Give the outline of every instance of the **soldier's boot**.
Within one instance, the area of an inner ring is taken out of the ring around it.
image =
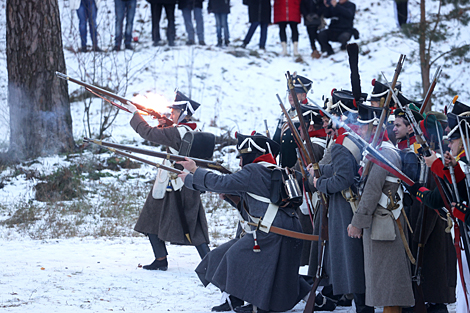
[[[366,306],[365,303],[365,294],[363,293],[359,294],[353,294],[355,304],[356,308],[356,313],[374,313],[374,307]]]
[[[282,54],[282,56],[286,56],[287,54],[287,42],[281,42],[282,48],[281,56]]]
[[[231,311],[236,308],[240,306],[243,306],[244,302],[243,300],[238,298],[231,295],[230,295],[228,299],[222,304],[217,306],[214,306],[211,310],[211,311],[216,312],[220,312]]]
[[[196,247],[197,250],[202,260],[210,251],[209,247],[207,243],[204,243],[197,246]]]
[[[143,266],[143,269],[150,270],[159,270],[166,271],[168,268],[167,251],[166,249],[165,242],[158,238],[159,237],[155,234],[148,234],[148,237],[152,247],[152,249],[154,253],[155,259],[151,264]]]

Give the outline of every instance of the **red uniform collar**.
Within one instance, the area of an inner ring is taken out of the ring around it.
[[[407,148],[412,145],[416,142],[416,138],[414,134],[413,136],[412,136],[408,138],[402,139],[402,140],[398,142],[398,147],[401,151],[402,150],[406,148]]]
[[[197,124],[193,122],[190,122],[186,123],[179,123],[178,126],[181,125],[190,127],[193,131],[194,130],[197,128]]]
[[[254,163],[263,162],[267,162],[275,165],[277,164],[272,154],[268,153],[258,157],[252,162]]]

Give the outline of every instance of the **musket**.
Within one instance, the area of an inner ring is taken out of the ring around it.
[[[146,107],[127,99],[103,89],[84,82],[59,72],[56,72],[56,76],[62,79],[70,81],[82,86],[87,90],[99,97],[109,102],[120,109],[130,113],[130,112],[127,108],[112,101],[107,100],[103,96],[111,98],[120,102],[125,105],[131,104],[135,106],[139,111],[144,112],[156,118],[165,120],[165,125],[169,126],[173,125],[173,121],[165,116],[159,113],[152,109]]]
[[[304,122],[303,113],[300,106],[295,89],[294,89],[292,76],[288,70],[286,74],[287,77],[288,87],[291,95],[293,99],[294,105],[296,110],[300,125],[300,130],[305,142],[306,149],[309,157],[314,166],[314,168],[316,171],[318,167],[318,163],[315,159],[313,148],[307,129]],[[320,173],[318,173],[318,177],[315,173],[317,178],[320,177]]]
[[[391,173],[399,178],[409,186],[413,186],[415,182],[412,180],[392,163],[381,154],[380,152],[364,139],[356,133],[345,123],[338,118],[331,115],[328,111],[317,104],[314,104],[329,118],[337,123],[338,127],[342,127],[353,137],[357,140],[361,142],[364,149],[366,153],[366,158],[381,167],[387,170]]]
[[[422,105],[419,112],[421,114],[423,114],[427,105],[430,100],[432,94],[437,83],[437,81],[442,71],[440,66],[439,65],[434,75],[432,82],[429,87],[428,89]]]
[[[264,119],[265,128],[266,134],[266,138],[267,136],[270,140],[271,138],[268,126],[267,121],[268,120]]]
[[[290,129],[296,143],[299,148],[300,154],[302,156],[304,163],[305,166],[311,163],[308,154],[299,134],[294,124],[279,95],[280,94],[276,94],[277,97],[282,111],[286,118],[287,123]]]
[[[470,267],[470,255],[469,246],[470,240],[466,226],[462,221],[456,219],[452,212],[452,209],[448,199],[453,198],[446,193],[445,189],[438,176],[434,173],[432,173],[445,207],[443,208],[447,215],[448,223],[450,219],[454,222],[454,231],[455,235],[454,244],[456,251],[461,276],[462,284],[464,287],[466,303],[468,308],[468,299],[466,293],[465,280],[464,282],[463,275],[461,253],[462,248],[461,245],[461,228],[464,232],[462,237],[465,254]],[[406,114],[415,132],[416,139],[423,149],[423,155],[427,157],[432,155],[430,149],[424,136],[409,107],[407,106],[403,106],[398,99],[392,90],[392,95],[399,106]],[[455,198],[454,201],[458,202],[459,196],[458,191],[458,187],[456,183],[454,172],[450,165],[449,170],[454,189],[454,194]],[[387,83],[390,89],[390,86],[387,81]],[[422,227],[424,227],[423,223]]]
[[[107,142],[100,140],[92,139],[88,138],[84,138],[84,142],[90,142],[102,146],[115,148],[146,155],[160,158],[167,159],[173,161],[184,161],[186,157],[184,156],[168,153],[149,150],[128,146]],[[228,174],[232,173],[231,171],[221,165],[219,162],[206,160],[192,157],[187,157],[195,161],[196,165],[204,168],[213,169],[218,171],[224,174]]]
[[[385,122],[388,118],[390,100],[391,102],[393,91],[392,93],[389,91],[386,98],[378,125],[372,141],[372,146],[375,148],[378,142],[382,135],[382,129]],[[398,80],[399,75],[402,69],[406,56],[401,54],[395,70],[394,76],[392,82],[392,92]],[[371,167],[371,163],[367,162],[362,173],[360,181],[361,181],[360,188],[364,185],[368,175]],[[365,138],[370,138],[370,130]],[[371,128],[368,129],[371,130]]]

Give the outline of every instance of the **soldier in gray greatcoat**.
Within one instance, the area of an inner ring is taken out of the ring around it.
[[[310,173],[309,182],[311,186],[329,197],[328,222],[328,240],[325,252],[324,269],[327,277],[322,281],[322,285],[332,285],[332,294],[338,296],[352,294],[356,305],[356,312],[373,312],[373,308],[365,306],[365,286],[363,249],[361,240],[356,240],[348,237],[346,229],[352,220],[355,209],[355,202],[348,198],[355,193],[354,182],[358,176],[359,164],[361,160],[363,147],[358,141],[345,133],[337,137],[336,141],[331,148],[331,161],[327,164],[320,164],[321,177],[316,180],[311,164],[308,168]],[[316,302],[316,310],[334,310],[334,305],[328,305],[328,299],[320,297]],[[352,101],[347,101],[346,97],[342,97],[341,102],[346,105]],[[310,274],[316,269],[312,267]],[[336,110],[337,115],[342,114]],[[320,298],[324,303],[319,303]]]
[[[395,194],[399,193],[400,180],[382,167],[372,164],[364,188],[358,208],[350,224],[347,228],[348,235],[355,239],[363,237],[364,253],[364,262],[366,285],[366,305],[384,307],[384,313],[400,313],[402,307],[414,306],[415,301],[412,288],[410,262],[405,249],[407,242],[402,240],[403,231],[399,227],[405,224],[405,219],[400,210],[392,205],[400,203]],[[359,133],[364,140],[370,141],[371,135],[377,131],[376,126],[380,116],[382,109],[359,104],[359,115],[357,121],[363,124],[359,127]],[[384,140],[381,145],[380,153],[400,170],[401,167],[401,158],[390,142]]]
[[[253,312],[284,311],[292,309],[312,288],[298,273],[302,246],[301,240],[269,232],[268,233],[246,224],[244,237],[234,239],[211,251],[202,261],[196,269],[197,274],[205,286],[211,283],[219,288],[227,297],[226,303],[213,308],[214,311],[230,311],[234,306],[236,312]],[[237,148],[240,154],[241,170],[230,175],[219,175],[197,167],[192,160],[180,162],[191,174],[180,174],[188,188],[200,191],[208,191],[239,196],[242,210],[251,215],[250,220],[260,218],[266,219],[265,213],[273,208],[270,204],[271,188],[271,174],[276,165],[274,157],[280,149],[276,142],[262,135],[245,136],[237,134],[238,143]],[[288,205],[284,207],[278,206],[272,225],[284,229],[301,232],[301,227],[293,205]],[[241,306],[245,300],[250,304]]]
[[[159,169],[154,185],[148,196],[134,229],[135,230],[148,236],[155,256],[153,263],[142,267],[148,270],[167,270],[168,264],[167,257],[168,253],[166,248],[165,241],[182,245],[195,245],[201,259],[209,252],[209,239],[207,221],[200,197],[200,192],[186,188],[181,180],[170,177],[167,171]],[[172,109],[170,119],[175,123],[171,126],[164,126],[166,121],[161,118],[159,127],[151,127],[140,115],[135,107],[131,104],[126,105],[134,114],[130,122],[135,131],[143,138],[149,141],[166,146],[169,152],[177,154],[181,146],[181,140],[185,132],[195,130],[197,125],[188,121],[200,104],[190,99],[177,90],[174,104],[169,107]]]

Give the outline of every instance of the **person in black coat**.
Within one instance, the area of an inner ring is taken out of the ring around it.
[[[218,48],[222,46],[222,28],[224,31],[225,45],[228,46],[230,42],[229,28],[227,19],[230,12],[230,0],[209,0],[208,7],[208,13],[214,13],[215,18],[216,22],[217,44]]]
[[[306,27],[310,42],[312,50],[311,58],[319,58],[321,55],[317,49],[315,44],[315,40],[318,40],[318,29],[321,27],[323,19],[322,17],[325,6],[322,0],[302,0],[300,8],[301,12],[304,18],[304,23]]]
[[[157,46],[160,45],[160,40],[161,40],[159,27],[162,10],[164,6],[168,24],[166,34],[169,46],[174,46],[175,36],[175,12],[176,0],[147,0],[151,6],[152,28],[152,34],[153,46]]]
[[[178,7],[182,12],[185,24],[187,35],[187,40],[186,45],[195,45],[195,33],[193,23],[193,14],[196,21],[196,31],[200,46],[201,45],[205,45],[204,36],[204,22],[202,12],[203,4],[203,0],[178,0]]]
[[[249,29],[243,42],[242,47],[245,48],[249,43],[252,37],[258,26],[260,26],[261,31],[260,35],[259,48],[264,50],[266,45],[267,35],[267,30],[268,26],[271,22],[271,4],[270,0],[244,0],[243,3],[248,6],[249,21],[251,24]]]
[[[346,46],[352,35],[354,34],[356,39],[358,38],[358,32],[352,27],[356,9],[356,5],[352,2],[347,0],[324,0],[326,8],[324,12],[324,18],[332,18],[328,28],[321,31],[318,35],[318,40],[321,46],[322,52],[326,52],[328,56],[334,54],[334,52],[329,42],[330,41],[341,42],[341,50],[346,50]]]

